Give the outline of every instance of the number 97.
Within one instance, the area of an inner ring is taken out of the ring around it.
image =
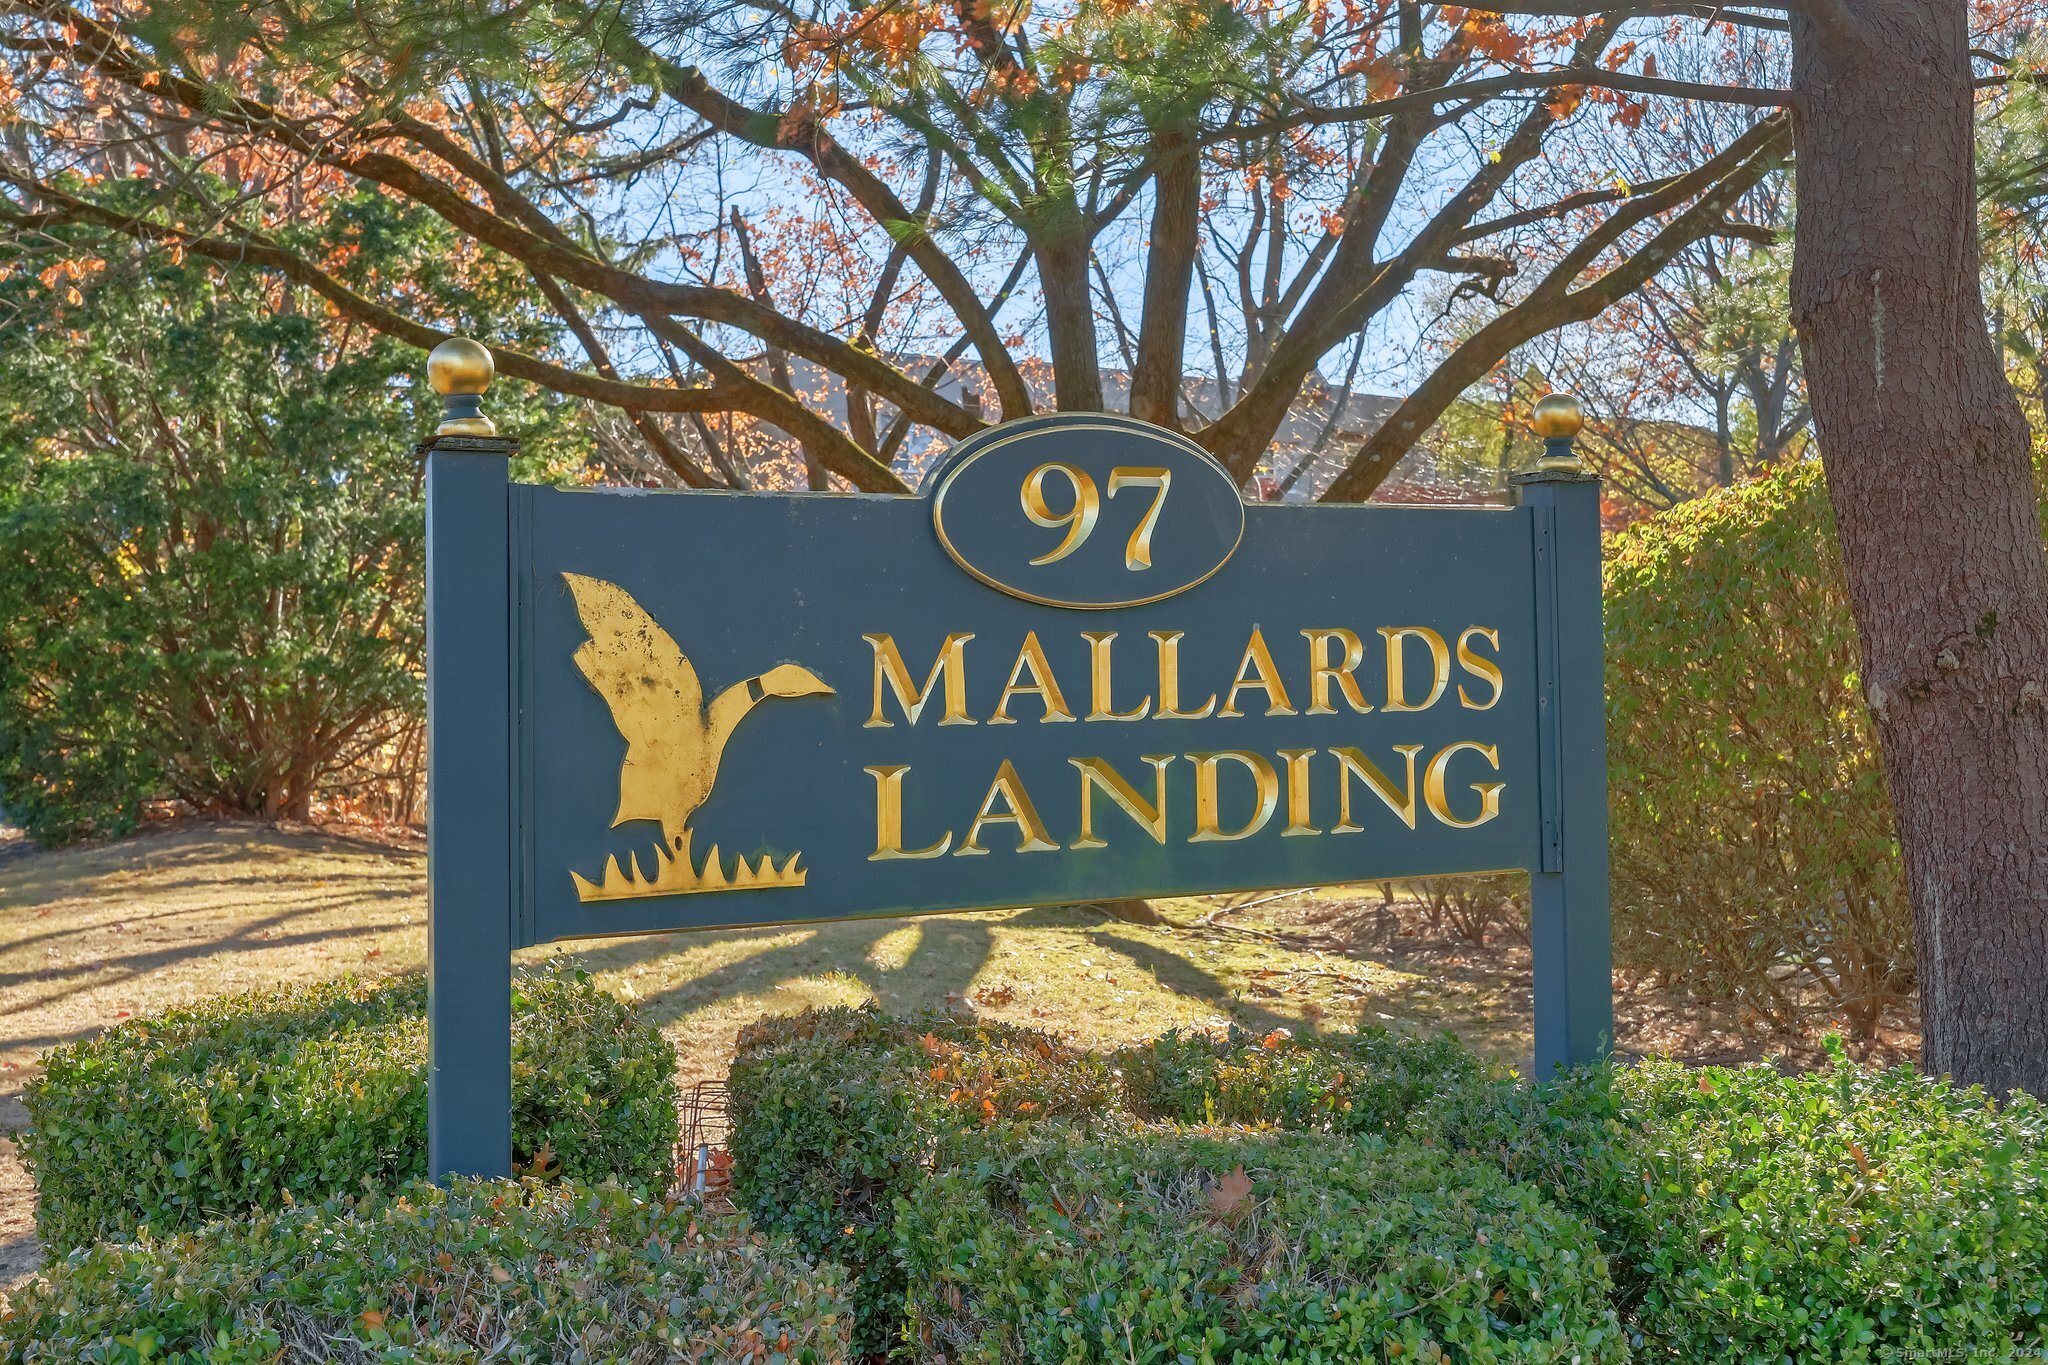
[[[1086,471],[1068,464],[1055,462],[1036,467],[1024,480],[1019,497],[1025,514],[1034,524],[1051,529],[1065,527],[1065,536],[1052,550],[1029,561],[1032,566],[1050,564],[1071,555],[1088,539],[1099,519],[1103,498],[1094,480]],[[1145,486],[1156,489],[1154,499],[1128,541],[1125,556],[1126,569],[1134,571],[1151,567],[1151,541],[1170,482],[1170,469],[1147,467],[1116,467],[1110,473],[1109,494],[1112,498],[1124,487]],[[1046,481],[1055,474],[1066,481],[1072,494],[1067,510],[1055,513],[1046,497]]]

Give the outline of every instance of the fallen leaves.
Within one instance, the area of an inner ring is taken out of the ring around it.
[[[1219,1221],[1230,1222],[1238,1218],[1252,1193],[1253,1184],[1241,1163],[1223,1177],[1209,1193],[1210,1207]]]
[[[514,1163],[515,1170],[538,1177],[546,1177],[559,1174],[561,1168],[559,1158],[552,1146],[551,1142],[544,1142],[528,1164]]]

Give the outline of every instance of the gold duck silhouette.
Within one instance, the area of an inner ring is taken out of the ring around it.
[[[620,774],[620,798],[612,826],[643,819],[660,823],[667,848],[687,858],[688,820],[712,792],[724,749],[739,723],[764,699],[828,695],[834,691],[810,670],[788,662],[727,687],[707,704],[696,671],[675,641],[626,591],[615,584],[585,575],[564,573],[588,639],[573,654],[575,664],[606,703],[627,747]],[[708,873],[722,879],[713,849]]]

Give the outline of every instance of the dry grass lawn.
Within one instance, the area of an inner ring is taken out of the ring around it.
[[[1452,1027],[1485,1049],[1511,1059],[1526,1052],[1526,983],[1324,950],[1317,932],[1296,933],[1302,914],[1332,922],[1364,904],[1359,892],[1326,889],[1227,913],[1227,924],[1194,924],[1220,907],[1213,901],[1160,902],[1168,926],[1140,927],[1085,909],[1027,910],[758,931],[658,935],[573,949],[556,945],[523,951],[522,960],[573,959],[659,1024],[679,1049],[683,1084],[723,1075],[737,1027],[758,1015],[873,999],[892,1010],[968,1005],[984,1015],[1039,1026],[1091,1046],[1112,1046],[1178,1026],[1383,1022]],[[375,976],[422,969],[425,955],[424,851],[417,846],[250,825],[192,824],[95,847],[51,852],[17,850],[0,858],[0,1285],[33,1270],[32,1189],[7,1137],[24,1123],[20,1092],[48,1047],[205,996],[351,973]]]
[[[684,1085],[724,1074],[736,1029],[759,1015],[873,999],[892,1011],[948,1006],[1045,1029],[1087,1046],[1109,1047],[1178,1027],[1387,1024],[1410,1029],[1451,1028],[1479,1050],[1526,1067],[1530,1002],[1526,950],[1510,940],[1477,949],[1423,936],[1408,906],[1395,913],[1369,888],[1326,888],[1278,895],[1157,902],[1168,924],[1142,927],[1083,908],[1035,909],[772,930],[674,934],[523,951],[525,961],[568,957],[639,1006],[677,1045]],[[188,824],[97,847],[47,852],[0,846],[0,1287],[32,1271],[39,1253],[32,1235],[33,1192],[8,1136],[24,1123],[20,1093],[48,1047],[205,996],[351,973],[376,976],[422,969],[425,955],[424,852],[419,846],[264,826]],[[1756,1055],[1758,1040],[1639,993],[1622,1001],[1623,1046],[1724,1060]]]

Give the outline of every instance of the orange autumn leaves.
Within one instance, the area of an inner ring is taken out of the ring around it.
[[[1334,42],[1369,61],[1382,42],[1392,0],[1311,0],[1306,6],[1274,0],[1095,0],[1039,11],[1031,0],[923,0],[912,3],[863,5],[792,23],[778,46],[782,67],[801,86],[860,86],[877,79],[908,86],[958,82],[957,95],[971,103],[1027,99],[1050,87],[1064,94],[1115,74],[1120,64],[1141,59],[1161,42],[1188,42],[1205,31],[1240,20],[1276,33],[1304,27],[1312,47]],[[827,95],[820,89],[803,98],[822,111],[834,112],[856,101],[852,95]]]
[[[927,1031],[917,1042],[931,1062],[925,1077],[936,1087],[946,1087],[944,1102],[957,1107],[972,1120],[989,1126],[1005,1119],[1029,1120],[1039,1114],[1040,1105],[1032,1099],[1018,1099],[1013,1091],[1032,1089],[1027,1085],[1015,1084],[1024,1078],[1013,1072],[1007,1075],[986,1056],[976,1054],[957,1043]],[[1035,1050],[1038,1060],[1049,1062],[1056,1058],[1055,1050],[1044,1039],[1030,1039],[1025,1046]]]

